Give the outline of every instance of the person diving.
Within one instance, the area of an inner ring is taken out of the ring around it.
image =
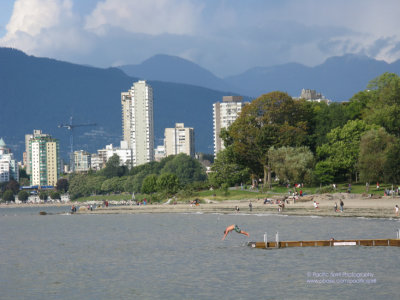
[[[243,234],[247,236],[249,236],[249,233],[246,232],[242,230],[235,224],[228,226],[224,231],[224,235],[222,239],[223,241],[229,233],[234,230],[235,231],[238,233]]]

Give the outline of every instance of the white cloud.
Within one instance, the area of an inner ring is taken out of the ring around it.
[[[30,54],[41,55],[60,53],[76,50],[80,52],[87,51],[89,47],[89,41],[79,27],[81,22],[79,17],[72,12],[73,4],[71,0],[16,0],[11,18],[6,27],[7,31],[6,35],[0,39],[0,45],[17,48],[27,52]]]
[[[71,11],[72,3],[68,0],[61,1],[59,0],[17,0],[14,5],[13,13],[9,23],[6,27],[7,31],[7,34],[5,38],[9,39],[18,32],[23,32],[32,36],[37,36],[44,29],[53,27],[59,24],[61,19],[61,14],[66,12],[68,16]]]
[[[85,28],[98,34],[103,35],[107,33],[107,27],[111,26],[120,28],[128,32],[155,35],[167,33],[180,35],[185,34],[192,34],[196,30],[198,17],[201,11],[201,7],[194,5],[190,1],[180,0],[134,0],[130,1],[122,0],[107,0],[99,3],[95,9],[86,19],[86,24]]]

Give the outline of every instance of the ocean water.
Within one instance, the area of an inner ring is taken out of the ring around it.
[[[243,213],[230,215],[208,214],[151,214],[129,215],[67,215],[68,207],[54,208],[0,208],[0,299],[311,299],[375,299],[380,298],[397,299],[400,282],[400,247],[340,247],[294,248],[271,250],[253,249],[245,245],[247,241],[262,241],[265,231],[273,241],[278,230],[281,240],[295,240],[373,238],[395,238],[400,224],[399,220],[381,219],[302,217],[267,215],[247,215]],[[221,241],[225,227],[231,224],[236,224],[249,233],[250,237],[231,232],[225,241]],[[42,209],[55,214],[42,216],[37,213]]]

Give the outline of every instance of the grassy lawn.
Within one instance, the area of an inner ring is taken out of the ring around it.
[[[197,198],[202,199],[208,199],[218,201],[228,200],[232,199],[237,200],[243,200],[251,198],[261,198],[270,197],[274,195],[280,195],[289,194],[289,192],[293,192],[293,187],[288,188],[284,186],[277,185],[273,185],[272,189],[263,192],[261,189],[259,191],[253,190],[241,190],[240,187],[237,189],[230,189],[227,194],[222,189],[210,190],[205,190],[195,193],[189,197],[184,197],[184,199],[176,199],[179,201],[189,201]],[[75,201],[81,202],[92,201],[105,201],[103,200],[114,201],[131,200],[132,195],[128,193],[121,193],[123,194],[100,195],[79,198]],[[378,191],[375,184],[371,184],[369,187],[369,193],[383,196],[385,188],[389,189],[393,188],[391,184],[381,184]],[[366,193],[366,188],[365,183],[351,184],[351,193],[360,194]],[[302,187],[303,195],[307,195],[319,193],[320,187],[318,186],[306,186]],[[337,190],[332,192],[336,193],[346,193],[349,187],[348,183],[337,184]],[[150,195],[141,194],[137,194],[135,199],[140,201],[145,198],[150,199]],[[297,189],[298,192],[301,189]]]

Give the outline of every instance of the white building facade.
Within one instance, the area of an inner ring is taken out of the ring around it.
[[[3,139],[1,137],[0,140],[0,182],[7,182],[13,179],[17,181],[19,181],[19,171],[18,162],[14,159],[14,155],[9,148],[8,149]]]
[[[127,143],[125,141],[121,141],[120,147],[115,147],[114,148],[112,144],[106,146],[106,147],[107,148],[98,150],[97,157],[96,155],[96,160],[97,161],[92,161],[92,167],[95,169],[99,169],[103,168],[108,160],[116,153],[119,157],[121,166],[126,166],[130,169],[133,165],[132,166],[133,156],[133,150],[129,148],[128,147]],[[97,162],[98,159],[99,162]],[[93,158],[94,154],[92,157]]]
[[[91,168],[91,154],[83,150],[77,150],[79,151],[74,151],[74,171],[79,172],[86,172],[90,170]]]
[[[176,123],[174,128],[165,128],[165,136],[164,143],[166,156],[172,155],[176,155],[181,153],[185,153],[189,156],[194,157],[195,155],[195,146],[194,129],[189,127],[184,128],[184,123]]]
[[[154,160],[154,131],[153,108],[153,88],[145,81],[139,81],[134,83],[129,92],[121,92],[122,118],[123,137],[128,147],[133,153],[132,166],[137,166]]]
[[[223,141],[220,137],[220,133],[222,128],[227,128],[236,120],[240,113],[244,104],[242,101],[244,99],[240,96],[223,96],[222,103],[218,102],[213,104],[213,125],[214,147],[214,156],[216,156],[219,151],[225,149]]]

